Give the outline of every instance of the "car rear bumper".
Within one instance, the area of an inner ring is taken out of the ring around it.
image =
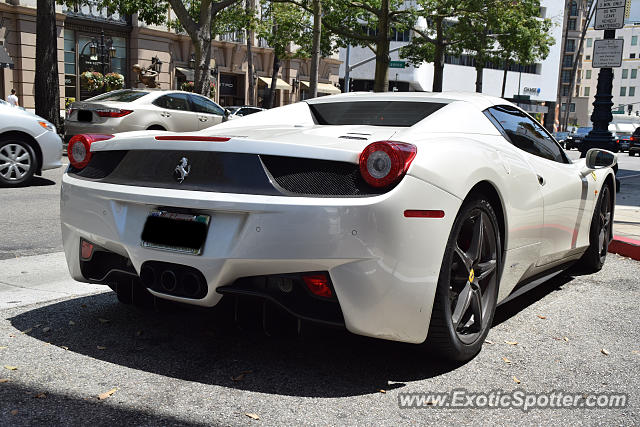
[[[343,315],[346,328],[353,333],[386,339],[416,343],[423,342],[426,336],[442,259],[449,233],[461,200],[421,180],[408,176],[392,191],[379,196],[354,198],[328,198],[271,196],[176,190],[99,183],[80,179],[64,174],[61,193],[61,218],[63,243],[69,268],[73,279],[87,281],[81,272],[79,255],[81,238],[128,258],[135,272],[139,273],[144,262],[153,261],[193,267],[203,274],[208,290],[202,299],[183,298],[150,291],[159,297],[202,306],[214,306],[223,297],[215,289],[233,284],[237,279],[252,276],[321,271],[328,272]],[[196,256],[141,247],[141,233],[149,213],[160,207],[165,210],[182,209],[212,216],[202,255]],[[444,210],[444,218],[405,218],[406,209]]]

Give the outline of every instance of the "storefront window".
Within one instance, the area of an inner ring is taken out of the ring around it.
[[[76,72],[76,57],[75,36],[74,31],[64,29],[64,62],[65,84],[65,98],[76,98],[77,77]]]

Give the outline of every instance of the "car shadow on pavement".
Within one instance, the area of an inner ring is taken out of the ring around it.
[[[2,405],[0,412],[0,425],[6,426],[29,425],[86,425],[90,424],[107,425],[153,425],[190,426],[197,425],[192,422],[187,423],[173,417],[165,417],[149,412],[127,408],[122,405],[110,405],[98,400],[98,397],[88,398],[75,397],[71,395],[46,392],[8,381],[0,387],[0,401]]]
[[[34,176],[31,180],[27,185],[29,187],[38,187],[55,185],[57,184],[53,181],[49,179],[38,176]]]
[[[509,319],[553,292],[561,289],[566,284],[573,280],[575,272],[568,273],[564,272],[544,282],[525,293],[511,300],[497,306],[493,321],[492,328]]]
[[[119,304],[113,292],[63,301],[25,312],[10,319],[12,325],[19,331],[31,330],[25,333],[34,338],[92,358],[151,373],[194,382],[280,395],[312,397],[336,397],[369,394],[402,387],[408,382],[434,377],[455,369],[461,365],[431,359],[413,345],[383,341],[354,335],[340,328],[319,327],[303,324],[301,334],[297,334],[294,320],[289,334],[267,337],[261,326],[234,322],[233,313],[214,309],[187,309],[164,313]]]

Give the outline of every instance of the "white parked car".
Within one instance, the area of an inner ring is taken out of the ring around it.
[[[42,171],[60,167],[61,165],[62,143],[61,139],[56,132],[56,128],[48,121],[19,107],[14,107],[4,101],[0,100],[0,186],[18,186],[27,185],[34,175],[41,175]]]
[[[71,142],[69,171],[63,176],[61,214],[63,242],[69,269],[75,280],[111,285],[122,302],[140,303],[150,296],[209,308],[228,296],[248,295],[267,299],[302,319],[343,326],[356,334],[423,345],[448,358],[466,361],[479,351],[492,323],[496,304],[520,293],[577,262],[590,273],[602,268],[612,236],[615,183],[611,167],[617,159],[613,153],[591,149],[586,158],[573,163],[546,130],[526,113],[503,99],[467,93],[352,93],[314,99],[254,114],[198,133],[135,132],[114,136],[78,136]]]
[[[67,110],[67,117],[65,121],[65,144],[75,135],[87,133],[110,134],[129,131],[144,130],[176,131],[180,132],[201,130],[220,123],[226,119],[227,112],[219,105],[206,97],[188,92],[167,90],[122,89],[99,95],[86,100],[72,103]]]
[[[265,110],[264,108],[251,106],[229,106],[225,109],[229,111],[228,119],[231,120],[257,113]]]

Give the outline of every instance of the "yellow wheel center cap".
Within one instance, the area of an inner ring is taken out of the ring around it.
[[[474,270],[475,269],[471,269],[471,271],[470,271],[468,280],[471,284],[472,283],[475,277]]]

